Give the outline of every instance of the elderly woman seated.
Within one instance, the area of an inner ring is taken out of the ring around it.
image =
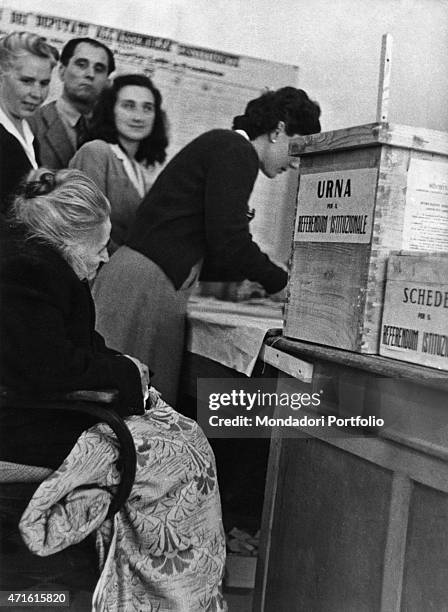
[[[2,410],[0,414],[0,451],[2,460],[54,468],[55,472],[39,486],[22,518],[21,533],[30,550],[40,555],[49,555],[83,539],[89,533],[96,531],[101,574],[94,596],[95,610],[148,610],[194,612],[226,609],[219,589],[224,563],[224,543],[214,459],[207,441],[197,424],[172,410],[153,389],[145,405],[149,378],[148,368],[138,360],[108,348],[94,328],[95,315],[89,287],[101,263],[108,262],[107,247],[110,231],[110,203],[90,179],[77,170],[62,170],[56,173],[43,169],[32,171],[15,201],[9,218],[1,221],[0,234],[1,343],[0,354],[0,384],[37,397],[49,392],[81,389],[116,388],[120,392],[121,410],[133,437],[137,454],[137,474],[129,500],[112,520],[107,518],[111,494],[119,479],[117,443],[107,425],[94,425],[89,418],[64,412]]]

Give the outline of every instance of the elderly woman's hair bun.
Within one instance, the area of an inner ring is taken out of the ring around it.
[[[23,192],[24,199],[29,199],[48,194],[52,192],[56,184],[56,177],[54,172],[43,168],[31,172],[28,177],[24,185]]]
[[[81,171],[68,169],[54,171],[44,168],[40,168],[29,173],[26,179],[22,184],[12,206],[11,215],[11,221],[20,223],[26,228],[29,236],[38,238],[50,244],[63,251],[67,245],[76,244],[84,240],[91,232],[95,228],[110,216],[110,203],[101,191],[91,179]]]
[[[12,206],[10,221],[24,227],[28,238],[34,238],[55,248],[68,262],[80,278],[84,278],[86,273],[83,261],[77,255],[76,246],[90,239],[94,231],[110,217],[110,203],[98,187],[89,177],[79,170],[65,169],[54,172],[45,168],[31,171],[21,186]]]

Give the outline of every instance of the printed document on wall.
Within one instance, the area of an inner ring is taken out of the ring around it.
[[[409,166],[407,183],[406,202],[403,230],[402,248],[406,250],[425,251],[448,251],[448,164],[430,160],[412,159]]]

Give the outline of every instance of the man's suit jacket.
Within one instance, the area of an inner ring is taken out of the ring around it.
[[[53,101],[37,110],[33,116],[28,120],[39,146],[41,165],[50,169],[59,169],[68,167],[68,163],[75,153],[76,150],[72,143],[56,108],[56,102]]]

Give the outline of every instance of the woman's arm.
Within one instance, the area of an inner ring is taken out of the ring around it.
[[[263,253],[253,239],[249,230],[248,203],[258,171],[258,161],[248,142],[241,143],[234,140],[225,147],[217,147],[209,166],[205,188],[205,223],[207,247],[207,253],[212,260],[227,268],[239,273],[249,280],[259,282],[268,293],[277,293],[287,284],[287,273],[271,261],[267,255]]]

